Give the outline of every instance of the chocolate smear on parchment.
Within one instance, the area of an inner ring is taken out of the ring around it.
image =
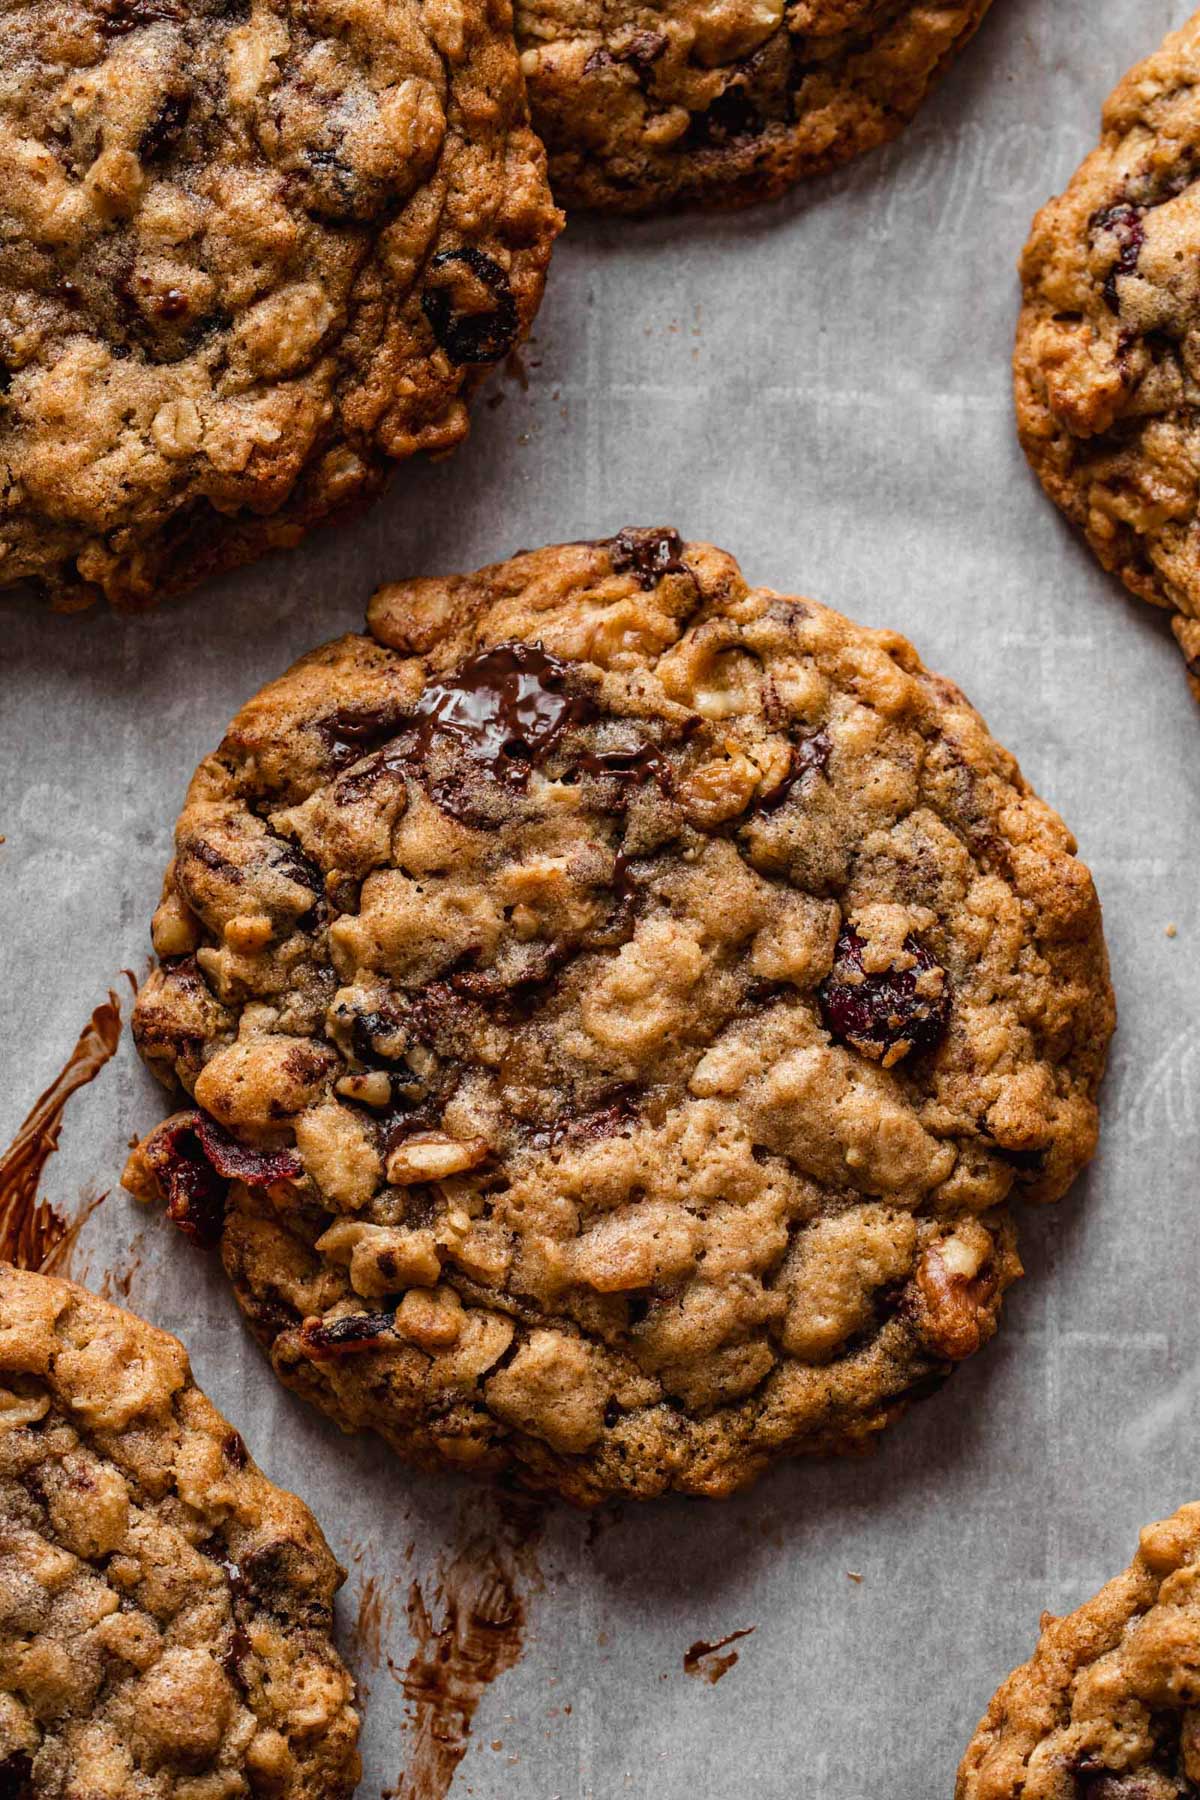
[[[364,1578],[360,1591],[358,1612],[351,1628],[351,1639],[357,1662],[377,1667],[382,1659],[387,1594],[380,1578],[374,1574]]]
[[[712,1642],[698,1640],[684,1653],[683,1666],[686,1673],[706,1680],[714,1685],[739,1661],[739,1653],[735,1650],[726,1650],[727,1646],[751,1634],[757,1628],[752,1626],[734,1631]]]
[[[143,1267],[142,1258],[145,1233],[139,1230],[112,1262],[105,1268],[95,1289],[100,1296],[120,1306],[128,1306],[134,1281]]]
[[[348,1648],[360,1690],[364,1697],[370,1694],[374,1674],[388,1662],[386,1647],[393,1635],[396,1591],[402,1573],[390,1558],[380,1572],[365,1573],[365,1564],[376,1554],[373,1546],[360,1542],[351,1547],[346,1559],[352,1567],[351,1584],[357,1577],[358,1589],[347,1631]]]
[[[27,1270],[63,1273],[80,1231],[105,1194],[90,1196],[75,1219],[68,1221],[37,1194],[47,1162],[57,1149],[67,1106],[74,1094],[93,1080],[116,1052],[121,1031],[121,1011],[117,995],[110,990],[107,1000],[94,1010],[62,1070],[35,1102],[8,1149],[0,1157],[0,1259]]]
[[[409,1704],[409,1750],[405,1770],[387,1800],[445,1800],[468,1746],[475,1713],[489,1685],[517,1664],[524,1650],[527,1617],[524,1590],[539,1579],[533,1552],[543,1516],[536,1505],[499,1500],[490,1507],[491,1517],[481,1523],[479,1501],[474,1502],[459,1549],[441,1561],[431,1584],[412,1581],[406,1610],[415,1648],[404,1671],[393,1670]]]

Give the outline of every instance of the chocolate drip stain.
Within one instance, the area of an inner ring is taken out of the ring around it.
[[[474,1531],[436,1577],[433,1594],[437,1617],[418,1580],[411,1584],[407,1606],[408,1623],[416,1645],[399,1681],[411,1708],[409,1727],[411,1746],[405,1770],[387,1800],[445,1800],[468,1746],[475,1714],[488,1686],[517,1663],[525,1648],[526,1610],[520,1587],[521,1578],[537,1578],[533,1550],[541,1528],[541,1509],[511,1502],[507,1507],[496,1501],[491,1525]]]
[[[702,1678],[714,1685],[738,1662],[739,1655],[738,1651],[729,1651],[724,1655],[718,1654],[729,1645],[751,1634],[757,1628],[752,1626],[734,1631],[712,1642],[698,1640],[684,1653],[683,1664],[685,1673]]]
[[[0,1160],[0,1259],[27,1270],[64,1272],[64,1265],[84,1223],[106,1196],[94,1197],[79,1218],[69,1222],[37,1195],[46,1164],[57,1149],[67,1106],[72,1096],[95,1078],[117,1050],[121,1027],[121,1012],[117,995],[110,990],[107,1001],[94,1010],[61,1072],[39,1097]]]

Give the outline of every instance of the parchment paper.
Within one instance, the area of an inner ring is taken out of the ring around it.
[[[1127,1562],[1141,1524],[1200,1494],[1200,1325],[1196,1303],[1196,1172],[1200,1135],[1200,987],[1196,855],[1200,724],[1166,626],[1102,575],[1027,474],[1012,428],[1008,365],[1018,292],[1013,268],[1035,207],[1064,183],[1096,136],[1099,105],[1115,79],[1189,13],[1189,0],[997,0],[978,38],[916,125],[893,147],[764,211],[639,225],[571,222],[520,384],[497,377],[467,447],[449,463],[405,470],[369,517],[142,619],[52,618],[21,594],[0,601],[0,960],[4,1016],[0,1144],[7,1143],[121,969],[145,972],[149,922],[186,778],[241,701],[308,647],[357,623],[378,580],[476,565],[524,546],[656,522],[726,545],[755,578],[907,632],[931,666],[957,679],[1077,834],[1104,901],[1120,1011],[1099,1160],[1066,1202],[1021,1224],[1027,1271],[993,1344],[861,1462],[790,1465],[732,1504],[666,1503],[593,1522],[552,1507],[506,1576],[528,1613],[523,1654],[484,1690],[451,1800],[726,1799],[949,1800],[957,1759],[997,1681],[1032,1648],[1041,1609],[1069,1610]],[[435,1633],[444,1620],[436,1587],[475,1532],[504,1549],[517,1529],[471,1488],[410,1475],[370,1441],[347,1439],[277,1387],[210,1264],[116,1187],[128,1140],[161,1117],[164,1100],[125,1040],[115,1060],[72,1101],[41,1191],[70,1217],[90,1192],[113,1190],[84,1228],[74,1271],[185,1337],[201,1384],[239,1427],[269,1475],[306,1496],[350,1572],[339,1615],[366,1697],[364,1796],[373,1800],[409,1770],[405,1800],[439,1800],[446,1788],[413,1764],[420,1736],[400,1680],[415,1651],[406,1608],[415,1582]],[[689,1647],[753,1625],[718,1684],[683,1669]]]

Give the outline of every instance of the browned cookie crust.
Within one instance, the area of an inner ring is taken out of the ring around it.
[[[981,21],[991,0],[717,0],[516,0],[517,31],[535,122],[549,149],[554,192],[563,203],[631,213],[692,204],[726,207],[774,197],[799,178],[826,172],[897,135]]]
[[[360,1776],[353,1683],[332,1645],[332,1602],[341,1575],[308,1508],[264,1479],[238,1435],[195,1387],[183,1348],[174,1338],[69,1283],[0,1265],[0,1793],[18,1800],[227,1800],[254,1795],[276,1800],[347,1800]]]
[[[320,648],[250,702],[193,780],[153,933],[161,964],[142,990],[133,1026],[144,1057],[195,1100],[135,1153],[127,1179],[197,1237],[217,1240],[238,1296],[280,1375],[349,1427],[370,1426],[419,1462],[499,1470],[588,1503],[612,1493],[729,1492],[781,1454],[859,1444],[988,1337],[1018,1263],[1004,1202],[1012,1189],[1054,1200],[1093,1153],[1097,1088],[1113,1018],[1097,896],[1069,835],[952,684],[927,673],[905,640],[747,584],[730,556],[662,529],[546,549],[469,576],[388,586],[371,601],[368,632]]]
[[[1065,1619],[1043,1616],[1041,1637],[1032,1659],[1006,1679],[990,1705],[960,1766],[955,1800],[1193,1800],[1200,1792],[1200,1505],[1188,1505],[1167,1520],[1145,1528],[1132,1566]]]
[[[467,432],[466,397],[526,332],[536,310],[558,218],[549,199],[542,148],[530,130],[506,0],[17,0],[5,10],[0,100],[0,585],[30,579],[64,607],[104,596],[121,608],[140,608],[213,572],[298,540],[311,525],[377,491],[394,460],[455,446]]]
[[[1104,106],[1102,143],[1085,161],[1064,193],[1039,212],[1022,259],[1024,298],[1015,354],[1016,401],[1021,442],[1048,494],[1085,533],[1100,562],[1143,599],[1176,610],[1173,627],[1186,660],[1194,694],[1200,699],[1200,290],[1200,25],[1199,13],[1120,83]]]

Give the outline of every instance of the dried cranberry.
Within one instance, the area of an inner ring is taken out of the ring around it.
[[[831,1034],[872,1060],[891,1065],[908,1055],[931,1051],[941,1039],[949,1022],[950,996],[948,976],[911,933],[904,941],[904,950],[915,959],[913,968],[864,973],[863,954],[867,942],[848,926],[843,926],[837,942],[833,971],[821,985],[818,995],[823,1018]],[[940,986],[921,980],[932,975],[940,976]],[[919,982],[931,991],[918,992]]]
[[[430,263],[430,275],[447,277],[431,282],[423,291],[420,303],[436,340],[452,361],[458,365],[489,363],[502,359],[513,348],[519,329],[518,311],[507,274],[491,257],[471,247],[440,252]],[[478,311],[455,307],[456,276],[464,273],[467,279],[481,284],[495,302],[489,309]]]
[[[166,1200],[167,1216],[189,1240],[205,1248],[220,1241],[226,1207],[227,1184],[212,1167],[196,1130],[202,1115],[197,1111],[167,1121],[148,1138],[143,1150]]]
[[[1143,209],[1127,202],[1120,202],[1093,215],[1088,224],[1094,235],[1103,232],[1111,234],[1117,241],[1118,257],[1105,279],[1102,291],[1106,303],[1113,313],[1118,313],[1120,309],[1117,281],[1120,276],[1135,272],[1145,240]]]
[[[251,1187],[268,1187],[279,1181],[297,1179],[305,1172],[301,1158],[293,1149],[262,1151],[242,1145],[204,1113],[197,1112],[195,1131],[206,1158],[216,1173],[227,1180],[237,1180]]]
[[[679,532],[672,528],[657,528],[643,529],[625,528],[612,539],[608,547],[613,570],[617,573],[634,572],[642,589],[649,592],[665,574],[687,572],[682,556],[683,544]]]
[[[394,1339],[394,1315],[386,1312],[346,1316],[329,1324],[319,1319],[306,1319],[301,1328],[300,1337],[303,1350],[316,1361],[372,1349],[384,1341]]]
[[[229,1181],[237,1179],[250,1186],[269,1186],[279,1180],[299,1178],[304,1166],[294,1150],[259,1152],[241,1145],[197,1108],[165,1122],[147,1140],[143,1150],[166,1200],[168,1216],[191,1241],[206,1247],[219,1242],[222,1233]]]
[[[235,1468],[240,1470],[246,1467],[248,1462],[248,1453],[244,1440],[236,1430],[230,1430],[223,1441],[222,1450],[227,1461]]]

